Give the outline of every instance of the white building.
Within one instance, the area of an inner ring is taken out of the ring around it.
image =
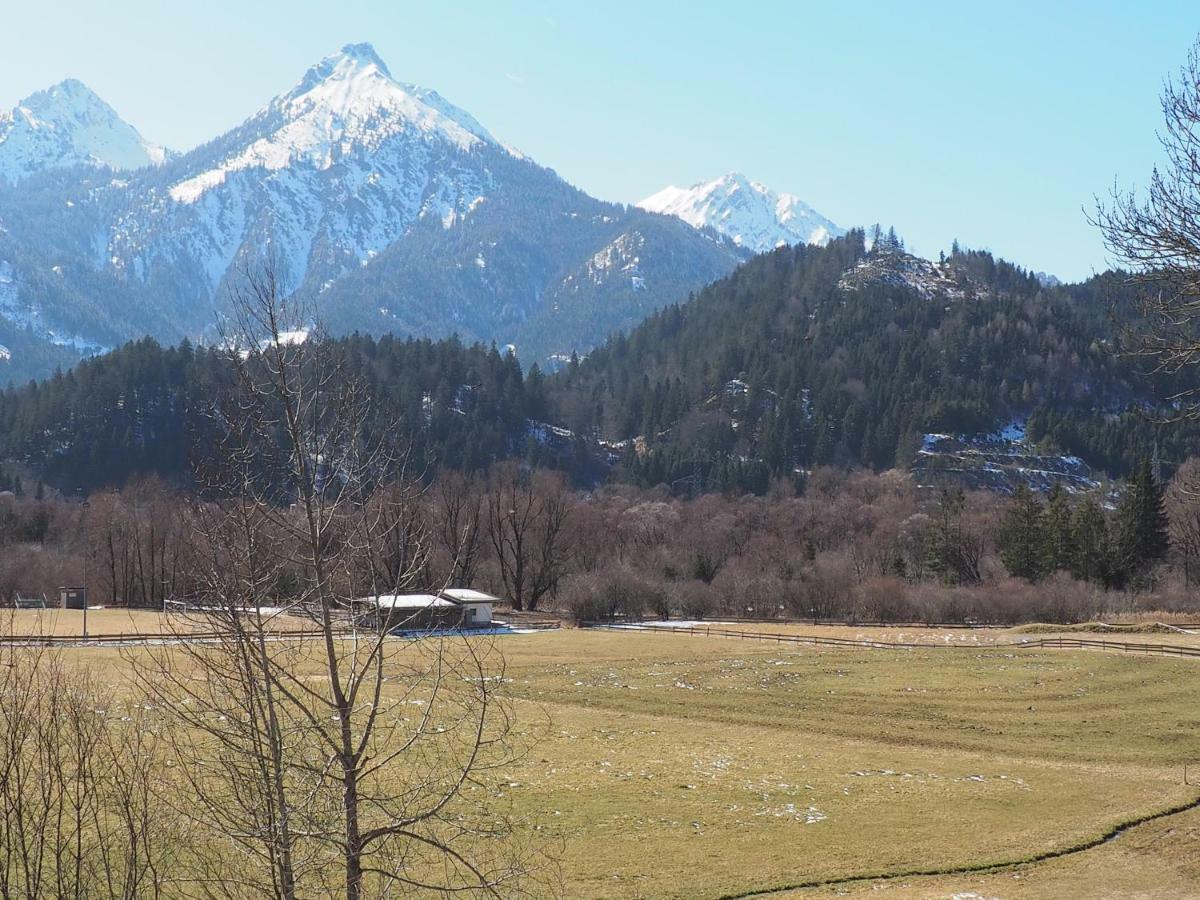
[[[470,589],[452,588],[435,595],[427,593],[387,594],[359,599],[356,603],[372,609],[371,621],[386,621],[389,628],[470,628],[489,627],[492,623],[493,605],[500,600],[491,595]]]
[[[463,624],[467,627],[479,627],[491,624],[494,605],[499,602],[499,598],[476,590],[465,588],[450,588],[443,591],[442,595],[463,607],[464,611]]]

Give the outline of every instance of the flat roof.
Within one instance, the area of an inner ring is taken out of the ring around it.
[[[494,603],[499,602],[499,598],[479,591],[467,588],[450,588],[443,591],[443,595],[450,597],[461,602],[471,602],[478,603],[487,602]]]
[[[455,602],[429,594],[387,594],[376,596],[361,598],[356,602],[373,604],[381,608],[415,610],[435,607],[442,608],[455,606]]]

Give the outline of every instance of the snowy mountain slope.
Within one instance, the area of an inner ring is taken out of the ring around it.
[[[802,243],[822,245],[845,232],[794,195],[776,193],[760,183],[751,181],[739,173],[732,172],[710,182],[702,182],[687,188],[670,186],[636,204],[647,211],[677,216],[696,228],[711,227],[737,244],[756,252],[765,252],[778,246]]]
[[[25,318],[104,346],[146,333],[163,340],[206,339],[245,269],[273,258],[282,288],[311,300],[330,329],[441,335],[457,332],[467,339],[514,343],[529,363],[559,351],[584,350],[619,328],[727,273],[748,255],[731,242],[674,220],[591,198],[496,139],[476,119],[430,90],[395,80],[370,45],[355,43],[313,65],[297,83],[233,130],[162,165],[115,178],[103,170],[81,170],[0,186],[0,235],[15,248],[9,254]],[[78,295],[104,307],[75,306]]]
[[[169,193],[174,201],[194,204],[209,188],[223,183],[230,173],[255,168],[268,172],[303,163],[324,171],[349,156],[380,152],[393,137],[445,142],[467,153],[479,144],[499,145],[472,116],[448,103],[435,92],[393,80],[388,69],[369,44],[349,45],[311,68],[293,89],[272,101],[238,131],[253,139],[212,167],[172,186]]]
[[[405,237],[365,265],[337,280],[320,298],[324,310],[344,328],[373,332],[392,331],[440,336],[456,333],[465,339],[514,345],[523,361],[547,366],[549,356],[587,351],[615,330],[630,327],[658,308],[728,273],[746,256],[729,242],[708,237],[675,219],[595,200],[538,166],[509,157],[494,164],[495,189],[467,215],[449,230],[434,221],[422,220]]]
[[[177,299],[210,319],[213,301],[228,285],[228,278],[270,246],[286,290],[319,289],[403,237],[418,219],[431,218],[448,227],[465,215],[493,184],[488,157],[508,154],[474,119],[430,91],[395,81],[369,45],[350,45],[309,69],[297,85],[268,104],[237,129],[165,166],[156,181],[135,192],[129,207],[108,229],[104,257],[131,280],[153,283],[166,271]],[[184,274],[189,284],[179,284],[176,273]]]
[[[123,121],[111,107],[78,80],[70,79],[27,97],[8,113],[0,113],[0,178],[14,183],[39,172],[82,165],[107,167],[118,170],[130,170],[163,163],[167,155],[164,148],[147,142],[134,127]]]

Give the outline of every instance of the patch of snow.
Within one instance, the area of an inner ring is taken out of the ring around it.
[[[309,331],[305,329],[292,330],[279,332],[278,339],[279,344],[283,346],[293,346],[305,343],[309,337]]]
[[[897,250],[883,250],[870,254],[842,275],[837,287],[845,291],[861,288],[869,284],[879,284],[912,291],[924,298],[943,297],[950,300],[963,300],[967,295],[967,287],[974,288],[954,270],[950,263],[938,263]]]
[[[637,230],[621,235],[593,255],[584,266],[583,277],[594,285],[601,286],[615,275],[629,276],[631,285],[636,292],[645,288],[645,284],[640,268],[640,255],[645,246],[645,237]],[[573,275],[568,275],[563,281],[564,286],[569,286],[577,292],[580,286]]]

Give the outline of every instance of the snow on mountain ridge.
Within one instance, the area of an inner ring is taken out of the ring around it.
[[[283,169],[300,160],[318,169],[328,169],[345,156],[358,151],[374,152],[389,138],[408,131],[425,140],[442,140],[465,152],[481,144],[501,146],[478,121],[431,90],[393,80],[388,69],[369,44],[352,44],[312,66],[294,88],[271,101],[245,125],[262,134],[253,143],[209,169],[171,186],[170,197],[180,203],[194,203],[206,191],[223,182],[230,173],[255,168],[271,171]]]
[[[452,334],[471,340],[518,341],[529,360],[593,346],[613,330],[630,327],[646,314],[726,274],[749,254],[714,232],[701,233],[679,220],[596,200],[494,138],[480,123],[433,91],[397,82],[369,45],[350,45],[305,70],[301,78],[240,124],[151,171],[145,169],[120,178],[83,171],[3,193],[14,205],[0,228],[0,253],[13,262],[11,285],[0,284],[0,339],[20,356],[31,346],[48,349],[76,332],[103,346],[130,336],[207,341],[247,272],[271,263],[280,291],[320,305],[322,318],[334,332]],[[68,356],[54,349],[20,365],[19,378],[39,373]],[[33,336],[10,343],[8,333]]]
[[[676,216],[696,228],[710,227],[741,245],[756,252],[765,252],[778,246],[805,243],[823,245],[833,238],[845,234],[843,230],[814,210],[797,196],[785,193],[779,194],[739,173],[732,172],[710,182],[701,182],[686,188],[670,186],[636,204],[645,210]]]
[[[103,100],[79,80],[68,79],[27,97],[8,113],[0,113],[0,179],[15,183],[41,171],[81,165],[127,170],[162,164],[169,155],[163,147],[146,141],[134,127],[126,122]]]

